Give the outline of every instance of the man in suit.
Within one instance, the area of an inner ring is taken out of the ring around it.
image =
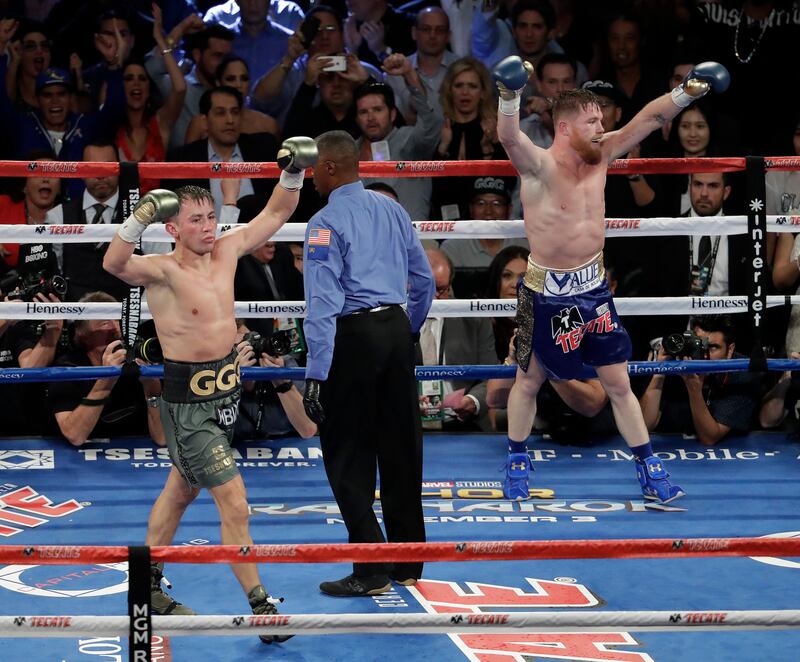
[[[58,258],[62,273],[69,279],[65,301],[77,301],[87,294],[97,291],[105,292],[118,301],[122,300],[130,290],[129,286],[103,269],[102,264],[109,243],[90,243],[76,243],[54,244],[54,251]],[[121,203],[119,192],[119,177],[115,175],[88,177],[83,180],[85,187],[82,195],[55,207],[47,212],[45,223],[50,224],[97,224],[120,223]],[[83,151],[83,161],[118,163],[119,157],[116,146],[108,143],[98,142],[86,146]]]
[[[219,162],[221,171],[234,172],[247,171],[247,162],[275,161],[277,153],[277,142],[274,135],[267,133],[243,134],[241,130],[243,98],[238,90],[224,85],[204,91],[199,103],[200,114],[207,118],[208,138],[196,141],[171,151],[167,160],[183,162]],[[256,177],[240,179],[238,199],[255,194],[263,206],[275,185],[275,179]],[[190,183],[210,190],[214,198],[217,217],[227,223],[231,220],[220,216],[223,204],[223,195],[220,178],[209,179],[175,180],[173,189]]]
[[[701,236],[679,236],[664,238],[665,243],[657,255],[658,268],[656,272],[660,277],[659,295],[664,296],[722,296],[743,295],[747,293],[747,281],[750,272],[746,265],[748,253],[748,235],[714,235],[710,229],[709,234]],[[689,188],[691,208],[684,216],[697,218],[697,227],[703,227],[705,220],[724,216],[723,205],[732,192],[728,173],[695,173],[690,176]],[[661,331],[666,334],[686,328],[686,317],[675,317],[660,318]],[[745,325],[737,325],[737,335],[747,337]],[[740,320],[746,325],[748,320]]]
[[[239,259],[234,280],[235,301],[302,301],[304,297],[302,275],[294,266],[294,258],[286,243],[267,242],[266,244]],[[251,331],[258,331],[265,338],[270,336],[274,329],[274,320],[270,318],[255,318],[244,320]]]
[[[429,317],[421,327],[419,344],[421,355],[416,358],[426,365],[496,364],[494,339],[489,318],[450,317],[442,318]],[[454,380],[439,382],[420,382],[420,396],[423,418],[423,426],[427,429],[462,430],[480,430],[487,431],[491,429],[486,401],[487,382],[480,380]],[[435,299],[444,300],[451,298],[454,269],[450,258],[439,249],[427,249],[426,253],[430,262],[436,286]],[[437,396],[441,407],[430,407],[430,402],[436,402]]]

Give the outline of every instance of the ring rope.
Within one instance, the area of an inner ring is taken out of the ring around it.
[[[709,235],[739,235],[747,233],[747,217],[743,215],[710,217],[697,224],[694,217],[605,218],[606,237],[636,236]],[[47,224],[33,225],[11,224],[0,226],[0,242],[11,243],[86,243],[109,242],[117,235],[117,224]],[[520,220],[451,220],[447,221],[415,221],[413,225],[420,239],[513,238],[525,238],[524,222]],[[289,223],[280,228],[269,240],[277,242],[304,242],[307,223]],[[800,224],[800,216],[782,215],[767,215],[768,231],[779,233],[797,231]],[[143,235],[143,241],[158,243],[172,243],[174,239],[162,224],[148,226]],[[217,237],[244,225],[218,225]]]
[[[378,543],[212,545],[200,547],[170,546],[149,547],[153,561],[177,563],[236,563],[249,562],[278,563],[413,562],[584,559],[727,557],[756,556],[800,556],[800,538],[730,537],[724,538],[573,540],[551,540]],[[16,546],[0,546],[0,564],[40,564],[47,565],[111,563],[127,562],[130,548],[123,546],[80,546],[62,545]]]
[[[743,295],[731,296],[657,297],[621,297],[614,300],[617,311],[620,315],[691,315],[715,313],[738,313],[747,311],[748,296]],[[122,304],[114,302],[24,302],[0,302],[0,318],[22,320],[75,319],[119,319]],[[512,317],[516,315],[517,299],[453,299],[433,301],[428,315],[434,317]],[[246,318],[300,318],[306,316],[306,305],[304,301],[247,301],[234,303],[235,316]],[[800,295],[768,295],[766,299],[768,307],[800,304]],[[143,302],[141,312],[142,319],[150,319],[149,307]]]
[[[359,162],[360,177],[417,177],[494,175],[517,177],[518,173],[508,160],[466,160],[462,161],[411,161]],[[250,178],[254,177],[277,178],[281,172],[275,162],[214,163],[208,162],[143,162],[136,164],[140,178],[174,179],[179,178],[203,179],[208,178]],[[693,172],[730,172],[746,170],[746,157],[701,158],[656,158],[618,159],[609,164],[608,174],[689,174]],[[0,177],[26,177],[81,178],[119,175],[120,163],[67,161],[18,161],[2,160],[0,164]],[[779,156],[765,158],[765,169],[770,170],[800,170],[800,158]]]
[[[0,383],[18,383],[91,380],[120,377],[124,369],[116,366],[78,366],[74,367],[53,366],[44,368],[0,368]],[[728,359],[723,360],[639,361],[628,362],[628,374],[633,375],[676,374],[702,374],[726,372],[744,372],[749,370],[750,359]],[[517,367],[504,365],[449,365],[445,366],[415,366],[415,378],[420,381],[444,379],[510,379],[515,377]],[[242,380],[290,379],[296,381],[305,380],[305,367],[285,368],[269,368],[252,366],[239,368]],[[767,359],[767,370],[778,372],[800,370],[800,361],[791,359]],[[141,377],[163,378],[163,364],[139,366]],[[591,370],[587,368],[587,378],[592,376]]]
[[[505,612],[450,614],[417,613],[409,614],[379,613],[240,615],[152,616],[153,633],[162,636],[241,636],[245,634],[294,634],[313,635],[354,633],[421,634],[459,633],[477,631],[483,634],[518,633],[522,630],[539,633],[565,632],[577,629],[584,632],[704,630],[709,631],[788,629],[800,628],[800,610],[712,610],[706,611],[680,611],[518,612]],[[127,636],[130,631],[130,618],[126,616],[30,616],[0,616],[0,637],[36,637]]]

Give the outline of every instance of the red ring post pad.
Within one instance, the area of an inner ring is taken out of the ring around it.
[[[259,562],[303,563],[355,562],[521,560],[640,558],[673,558],[739,556],[800,556],[800,538],[785,538],[740,537],[723,538],[577,540],[428,542],[424,543],[340,544],[256,544],[247,546],[217,545],[200,547],[160,546],[150,548],[152,561],[186,563],[224,563]],[[128,560],[128,548],[123,546],[0,546],[0,564],[51,564],[55,565],[124,562]]]

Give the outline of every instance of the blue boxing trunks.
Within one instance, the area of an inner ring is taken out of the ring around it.
[[[517,362],[526,373],[533,353],[549,379],[560,380],[585,378],[591,376],[587,367],[610,365],[627,361],[631,354],[630,338],[620,323],[606,279],[601,251],[587,263],[571,270],[556,270],[538,265],[529,258],[526,273],[518,288],[517,333]]]

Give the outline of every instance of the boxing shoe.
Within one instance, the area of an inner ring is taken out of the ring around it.
[[[672,485],[668,479],[670,475],[666,470],[662,461],[657,457],[652,455],[640,460],[635,458],[636,473],[645,499],[654,501],[664,504],[685,495],[685,493],[680,486]]]
[[[503,494],[506,499],[517,501],[530,499],[528,480],[529,473],[533,470],[530,458],[527,453],[509,453],[507,457],[506,466],[506,474],[503,484]]]
[[[323,582],[318,586],[321,592],[334,597],[354,597],[379,595],[388,592],[391,588],[391,582],[388,577],[384,575],[367,576],[359,577],[352,574],[337,581]]]
[[[163,563],[151,564],[151,605],[153,612],[162,615],[196,615],[195,611],[175,600],[161,588],[161,583],[163,579]]]
[[[249,592],[247,598],[254,615],[271,615],[278,614],[278,611],[274,604],[269,600],[270,596],[266,592],[262,585],[258,585]],[[265,644],[278,643],[283,643],[295,635],[259,635],[259,639]]]

